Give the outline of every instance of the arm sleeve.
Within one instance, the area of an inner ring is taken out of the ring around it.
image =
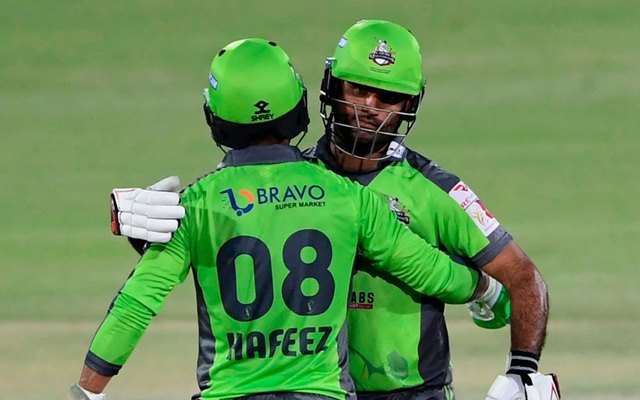
[[[469,301],[476,289],[479,279],[479,272],[453,261],[444,253],[433,247],[399,222],[385,200],[380,196],[365,188],[360,188],[360,199],[361,221],[358,253],[371,261],[373,268],[401,280],[415,290],[423,294],[436,297],[447,303],[460,304]]]
[[[84,363],[97,372],[107,376],[115,375],[127,360],[153,317],[160,312],[167,296],[177,284],[183,282],[188,273],[190,262],[188,223],[185,218],[171,241],[165,244],[153,244],[142,258],[116,298],[105,319],[94,336]]]

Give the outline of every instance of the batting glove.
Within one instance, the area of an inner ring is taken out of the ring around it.
[[[507,371],[506,375],[499,375],[493,383],[488,392],[486,400],[560,400],[561,397],[558,379],[555,374],[543,374],[538,372],[538,356],[528,352],[514,350],[509,355],[507,363]]]
[[[501,328],[509,323],[511,311],[509,294],[505,287],[499,282],[493,278],[487,275],[489,279],[489,284],[485,293],[479,298],[466,304],[474,324],[486,329],[496,329]]]
[[[85,389],[80,386],[76,383],[75,383],[69,388],[69,392],[72,400],[106,400],[106,394],[102,393],[96,394]]]
[[[498,376],[491,386],[487,395],[486,400],[560,400],[561,398],[558,381],[555,374],[530,373],[532,374],[520,375],[510,374]]]
[[[136,188],[116,188],[111,193],[111,229],[114,235],[120,235],[135,239],[139,239],[150,242],[167,243],[171,238],[173,233],[177,230],[180,221],[185,215],[185,209],[179,204],[180,198],[176,192],[180,187],[179,177],[171,176],[160,181],[150,186],[146,189]]]

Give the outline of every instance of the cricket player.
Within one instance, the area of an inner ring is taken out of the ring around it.
[[[395,23],[379,20],[363,20],[350,27],[339,40],[334,56],[327,60],[321,91],[321,113],[325,126],[325,134],[314,147],[303,153],[310,161],[399,200],[397,212],[415,233],[461,262],[484,271],[496,278],[509,290],[512,310],[506,305],[500,317],[488,313],[474,301],[469,304],[473,321],[483,328],[500,328],[510,320],[511,345],[505,374],[497,377],[488,394],[488,399],[511,400],[521,397],[535,398],[533,393],[539,390],[545,398],[559,397],[557,384],[550,376],[538,374],[538,363],[545,339],[548,314],[548,297],[546,285],[538,269],[469,185],[428,158],[405,146],[404,140],[415,124],[425,87],[419,44],[410,31]],[[365,262],[359,262],[354,276],[348,316],[349,330],[350,369],[360,398],[401,399],[454,399],[447,327],[444,317],[444,302],[434,297],[422,296],[403,285],[378,274]],[[140,189],[141,210],[157,210],[155,215],[142,215],[127,209],[117,215],[117,225],[125,236],[153,241],[168,240],[182,211],[175,196],[172,203],[158,200],[180,185],[173,177],[146,191]],[[506,296],[508,292],[501,290],[498,295]]]
[[[321,114],[325,127],[325,136],[305,154],[311,160],[377,191],[398,198],[403,205],[411,229],[429,242],[470,266],[484,270],[505,285],[511,297],[511,346],[506,373],[496,381],[513,383],[520,395],[525,393],[524,383],[531,384],[529,374],[535,374],[544,342],[548,313],[547,288],[537,268],[471,188],[458,177],[435,164],[432,160],[406,147],[403,141],[414,126],[425,88],[419,44],[411,32],[399,25],[388,21],[364,20],[350,27],[340,39],[333,56],[327,60],[321,91]],[[438,299],[414,295],[402,285],[383,279],[364,263],[357,266],[348,318],[351,362],[350,367],[360,399],[454,399],[447,329],[443,314],[444,304]],[[500,328],[506,320],[485,318],[471,302],[470,309],[475,323],[486,328]],[[394,326],[402,335],[391,335],[375,327]],[[508,394],[497,399],[509,399]]]
[[[232,42],[220,51],[212,61],[204,111],[216,144],[231,148],[217,169],[188,186],[179,197],[186,214],[168,242],[151,244],[116,298],[91,343],[79,381],[70,388],[76,400],[105,399],[104,390],[111,377],[119,373],[154,315],[158,314],[167,295],[192,271],[196,287],[199,328],[198,382],[201,391],[193,399],[355,399],[353,382],[348,374],[346,317],[352,269],[356,255],[366,260],[372,271],[409,286],[417,293],[456,304],[476,300],[496,314],[505,309],[500,287],[480,271],[456,263],[401,224],[385,198],[306,159],[289,141],[307,128],[306,90],[285,52],[277,44],[260,39],[249,39]],[[127,207],[139,213],[146,192],[115,192],[114,208]]]

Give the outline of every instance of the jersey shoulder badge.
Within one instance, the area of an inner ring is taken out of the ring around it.
[[[395,198],[390,196],[386,196],[390,208],[396,215],[397,219],[405,225],[409,225],[410,221],[410,217],[408,208],[407,208],[400,202],[398,198]]]
[[[449,194],[465,211],[474,222],[478,228],[482,231],[485,236],[488,236],[500,226],[499,222],[497,220],[485,206],[480,199],[463,181],[459,181],[449,192]]]

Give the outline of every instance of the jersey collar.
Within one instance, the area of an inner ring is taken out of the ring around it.
[[[246,148],[238,150],[232,150],[228,151],[218,168],[229,166],[254,165],[259,164],[271,164],[296,161],[304,161],[305,159],[299,149],[293,146],[277,144],[279,145],[250,146]]]

